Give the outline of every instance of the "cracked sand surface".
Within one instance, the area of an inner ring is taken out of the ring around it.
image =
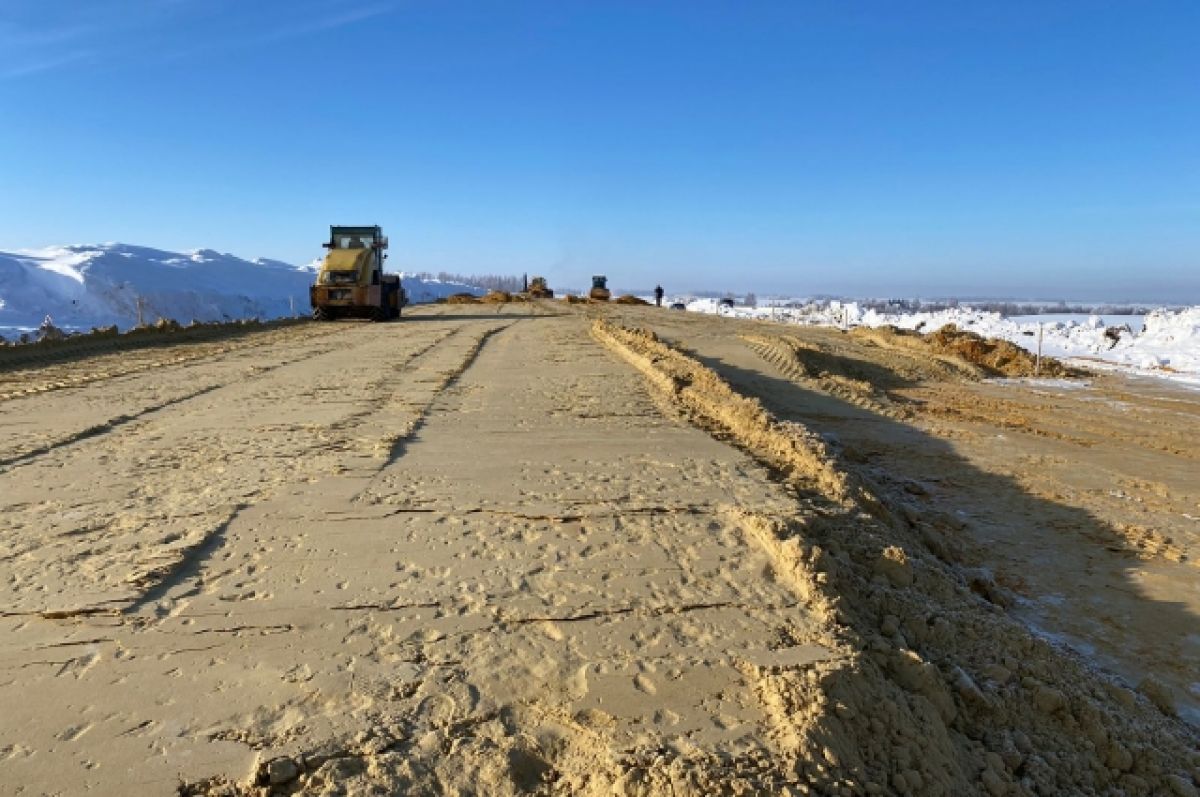
[[[921,507],[912,522],[878,473],[848,464],[813,434],[821,399],[785,413],[784,398],[736,369],[768,361],[716,319],[671,331],[738,391],[759,396],[783,423],[743,429],[735,399],[685,358],[673,373],[661,354],[639,366],[639,338],[599,338],[585,316],[544,305],[423,309],[396,325],[311,325],[260,333],[227,352],[162,349],[162,365],[88,379],[0,402],[5,438],[0,454],[0,705],[0,785],[17,793],[343,793],[1011,793],[1184,791],[1200,773],[1194,732],[1049,648],[955,580],[970,563],[928,553],[957,543],[944,509]],[[854,400],[856,384],[824,376],[833,405],[872,412],[885,404]],[[106,355],[70,365],[115,372]],[[660,321],[648,311],[621,310],[632,322]],[[1088,688],[1065,687],[1056,666]],[[992,658],[976,648],[1008,645]]]

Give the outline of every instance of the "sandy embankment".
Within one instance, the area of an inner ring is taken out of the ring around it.
[[[988,544],[989,516],[963,518],[955,501],[992,493],[1039,522],[1058,504],[1010,478],[1003,492],[989,471],[1013,451],[987,452],[982,395],[963,367],[941,357],[879,355],[880,347],[832,335],[785,346],[772,326],[685,317],[648,308],[572,309],[551,304],[426,309],[399,324],[312,326],[266,332],[228,351],[167,347],[133,370],[119,353],[4,373],[0,558],[4,617],[0,783],[32,792],[251,793],[626,793],[1190,793],[1200,775],[1196,732],[1146,698],[1026,630],[1033,584],[1015,584]],[[652,323],[674,347],[629,327]],[[1182,563],[1188,567],[1189,542],[1169,534]],[[1181,707],[1166,676],[1164,708]]]

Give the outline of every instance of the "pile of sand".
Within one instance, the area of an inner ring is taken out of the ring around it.
[[[943,375],[923,374],[923,378],[979,378],[991,376],[1067,376],[1078,375],[1053,358],[1043,357],[1039,369],[1034,355],[1010,342],[997,338],[984,338],[976,333],[960,329],[953,324],[949,324],[928,335],[891,326],[871,327],[856,327],[850,335],[888,349],[911,352],[925,358],[932,357],[950,370]]]
[[[447,304],[478,304],[483,303],[498,304],[529,301],[529,296],[522,294],[514,294],[506,291],[492,290],[482,297],[478,297],[468,293],[460,293],[452,294],[443,301]]]
[[[615,302],[613,303],[627,305],[649,305],[649,302],[632,295],[623,295],[613,300]]]
[[[1061,363],[1044,356],[1038,369],[1034,355],[1008,341],[997,338],[984,338],[976,333],[959,329],[955,324],[947,324],[924,338],[935,352],[956,356],[983,369],[990,375],[1017,376],[1034,376],[1035,372],[1048,376],[1062,376],[1070,373]]]

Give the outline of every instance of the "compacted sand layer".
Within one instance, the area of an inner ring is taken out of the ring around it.
[[[1200,775],[1196,707],[1200,490],[1196,483],[1198,400],[1192,395],[1106,376],[1066,382],[997,382],[951,355],[880,338],[691,316],[650,307],[543,303],[423,307],[397,324],[310,324],[128,351],[115,348],[0,365],[0,791],[22,794],[1195,794]]]

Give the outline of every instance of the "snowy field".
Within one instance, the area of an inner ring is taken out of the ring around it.
[[[1038,350],[1040,333],[1042,354],[1062,359],[1073,360],[1092,367],[1113,368],[1132,373],[1157,376],[1200,387],[1200,306],[1177,309],[1158,309],[1146,315],[1087,315],[1069,314],[1006,317],[999,314],[968,308],[955,308],[933,312],[883,313],[861,307],[858,303],[833,301],[803,303],[791,300],[758,307],[721,307],[717,299],[699,299],[686,302],[688,311],[799,324],[843,327],[890,325],[929,333],[949,323],[987,337],[1004,338],[1034,353]]]
[[[205,249],[182,253],[118,243],[0,252],[0,336],[10,339],[35,331],[48,316],[56,327],[66,331],[86,331],[92,328],[114,325],[124,330],[136,325],[140,316],[146,324],[164,317],[181,323],[283,318],[309,314],[308,288],[314,277],[315,264],[297,266],[273,260],[247,260]],[[453,293],[468,292],[482,295],[485,290],[463,285],[401,276],[410,303],[430,302]]]
[[[1050,314],[1006,316],[1009,320],[1022,324],[1049,324],[1060,323],[1065,325],[1094,323],[1090,320],[1098,317],[1104,326],[1128,326],[1133,333],[1140,333],[1144,326],[1145,315],[1140,314],[1132,315],[1102,313],[1098,314],[1062,313],[1064,314]]]

